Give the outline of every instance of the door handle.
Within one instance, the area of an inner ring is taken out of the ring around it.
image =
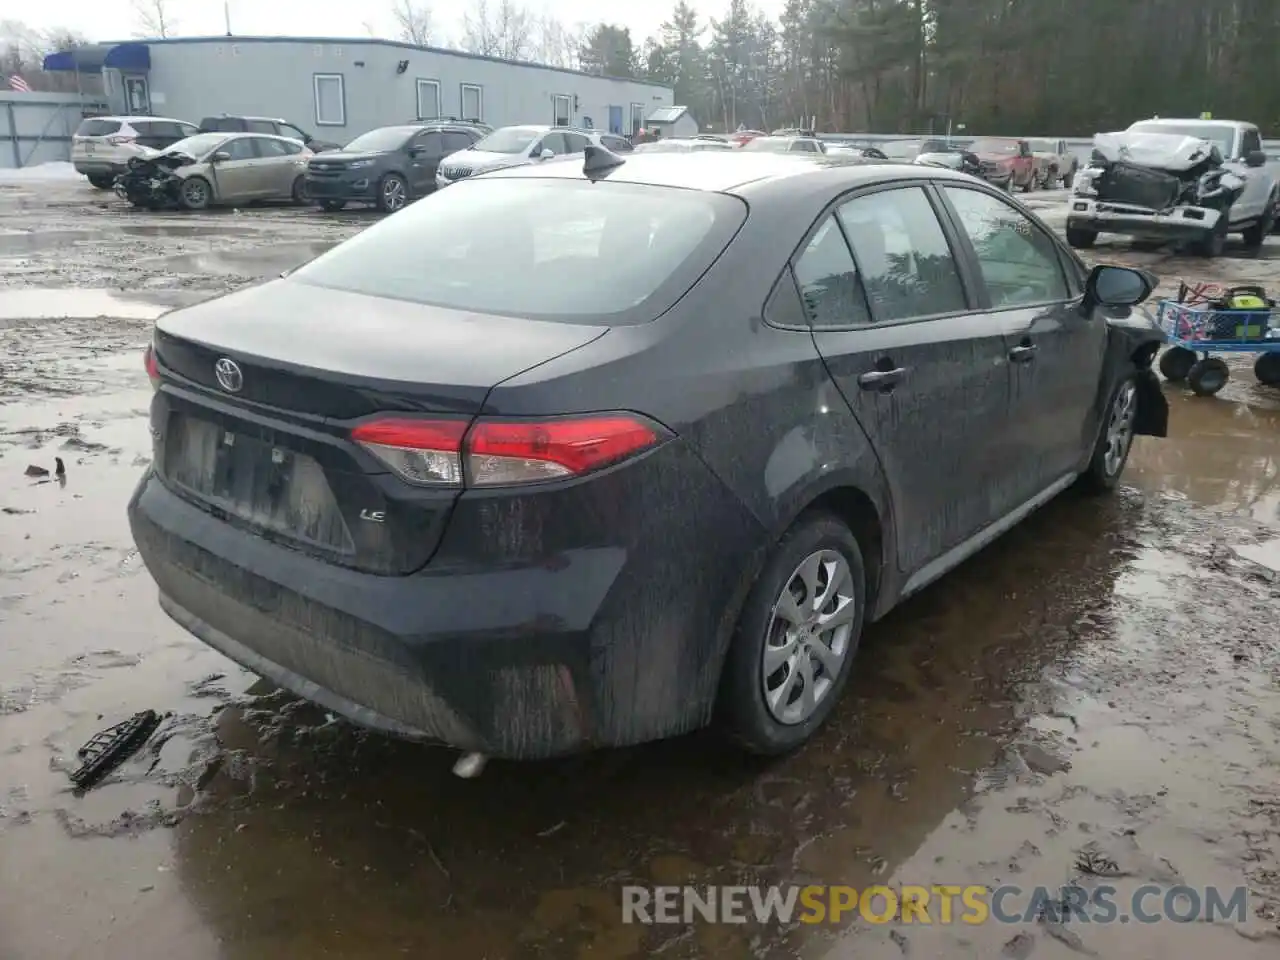
[[[1033,344],[1022,344],[1010,350],[1009,355],[1010,360],[1015,363],[1027,363],[1034,360],[1037,347]]]
[[[900,367],[887,370],[874,370],[863,374],[858,377],[858,385],[865,390],[875,390],[887,392],[891,390],[904,379],[907,369]]]

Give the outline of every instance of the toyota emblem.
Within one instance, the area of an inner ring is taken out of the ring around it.
[[[242,370],[237,363],[228,358],[221,358],[215,364],[215,376],[220,386],[229,393],[237,393],[242,389],[244,382]]]

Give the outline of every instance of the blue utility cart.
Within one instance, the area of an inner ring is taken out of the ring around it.
[[[1229,378],[1229,367],[1215,353],[1258,353],[1253,369],[1258,381],[1269,386],[1280,386],[1280,311],[1261,287],[1251,285],[1230,287],[1207,283],[1191,284],[1182,282],[1176,299],[1162,299],[1157,304],[1157,320],[1170,346],[1160,357],[1159,368],[1166,379],[1176,382],[1186,381],[1196,395],[1209,396],[1221,390]]]

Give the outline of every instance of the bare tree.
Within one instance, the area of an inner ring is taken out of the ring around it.
[[[134,10],[142,29],[140,36],[158,37],[163,38],[169,37],[177,25],[176,21],[169,13],[169,0],[133,0]]]
[[[575,28],[569,28],[552,16],[545,14],[536,19],[532,25],[529,52],[533,59],[542,64],[571,69],[578,69],[580,62],[579,54],[586,26],[580,24]]]
[[[425,46],[430,42],[432,21],[431,11],[429,5],[411,0],[393,0],[392,13],[398,29],[398,39],[420,46]]]
[[[464,29],[463,44],[466,51],[513,60],[521,60],[530,58],[533,37],[533,19],[528,10],[512,0],[500,0],[491,8],[487,0],[476,0],[472,12],[464,14]]]

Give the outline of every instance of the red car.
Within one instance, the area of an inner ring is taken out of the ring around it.
[[[754,139],[760,137],[768,135],[764,131],[754,130],[744,130],[736,132],[729,137],[730,141],[736,146],[740,147]]]
[[[1029,141],[1017,138],[990,137],[977,139],[968,147],[968,151],[977,156],[980,164],[980,175],[986,180],[1011,192],[1017,187],[1028,193],[1036,186],[1035,162]]]

